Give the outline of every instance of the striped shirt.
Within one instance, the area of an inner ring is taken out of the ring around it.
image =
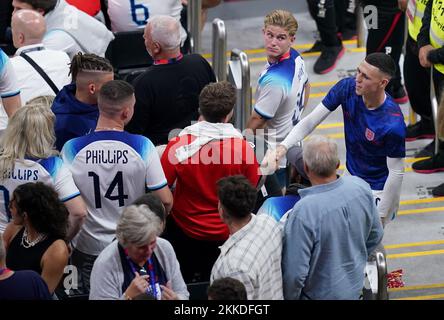
[[[242,282],[246,288],[248,300],[283,300],[283,294],[281,264],[282,242],[282,233],[277,223],[270,217],[266,215],[257,216],[252,215],[250,222],[242,228],[230,236],[230,238],[220,247],[221,253],[214,265],[211,274],[211,282],[219,278],[228,277],[234,278]]]

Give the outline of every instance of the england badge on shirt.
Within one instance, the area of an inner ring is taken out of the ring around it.
[[[366,127],[365,133],[365,137],[366,137],[368,141],[373,141],[375,137],[375,133],[369,129],[367,128]]]

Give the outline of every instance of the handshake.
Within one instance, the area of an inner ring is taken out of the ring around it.
[[[261,164],[260,165],[261,174],[264,175],[270,175],[274,173],[275,171],[279,169],[279,163],[282,158],[286,155],[287,151],[287,150],[283,145],[279,145],[273,150],[268,149]]]

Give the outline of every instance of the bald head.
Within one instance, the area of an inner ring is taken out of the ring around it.
[[[14,46],[17,48],[23,47],[23,46],[41,43],[44,35],[46,31],[46,24],[44,19],[42,15],[35,11],[26,9],[22,9],[24,10],[17,11],[12,17],[11,25],[12,29]]]

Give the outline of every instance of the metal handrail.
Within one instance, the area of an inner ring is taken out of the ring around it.
[[[431,80],[430,81],[430,97],[433,120],[435,131],[435,151],[434,149],[435,154],[438,154],[439,150],[439,142],[438,121],[438,103],[437,99],[434,84],[433,73],[433,66],[432,64],[430,71]]]
[[[365,24],[364,19],[363,10],[361,5],[357,5],[355,11],[356,11],[356,15],[357,23],[356,21],[357,35],[357,47],[360,48],[365,47]]]
[[[187,25],[190,36],[190,47],[192,53],[199,53],[201,48],[201,22],[202,0],[188,0],[187,21]]]
[[[250,80],[250,67],[247,54],[239,49],[233,49],[231,53],[231,62],[235,61],[239,61],[241,71],[240,96],[238,100],[239,102],[236,108],[235,113],[235,127],[243,131],[246,127],[247,122],[249,117],[251,113],[251,104],[252,98]]]
[[[387,281],[387,268],[386,259],[384,253],[380,251],[376,251],[376,262],[378,273],[378,290],[376,299],[379,300],[388,300]]]
[[[227,57],[226,53],[227,41],[227,35],[224,21],[218,18],[214,19],[212,24],[213,26],[212,49],[212,65],[218,81],[223,81],[227,79]]]

